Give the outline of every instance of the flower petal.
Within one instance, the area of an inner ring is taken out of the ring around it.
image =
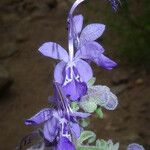
[[[96,40],[97,39],[102,35],[105,29],[105,25],[101,24],[98,24],[94,23],[96,24],[91,24],[86,26],[82,31],[80,36],[80,40],[81,44],[82,45],[87,42]]]
[[[81,79],[83,80],[81,81],[88,82],[93,76],[93,72],[89,64],[86,62],[80,59],[79,60],[75,62],[75,65],[77,66],[75,66],[79,74]]]
[[[80,131],[81,133],[80,127],[78,123],[70,122],[70,127],[71,131],[76,138],[79,138],[80,136]]]
[[[113,68],[117,66],[117,63],[107,57],[102,54],[101,53],[101,57],[94,59],[94,61],[97,65],[102,67],[108,70],[112,70]]]
[[[73,17],[74,25],[75,25],[75,29],[76,33],[80,34],[79,33],[81,32],[83,24],[83,16],[81,15],[77,15]]]
[[[111,4],[113,9],[115,10],[113,11],[117,11],[117,9],[120,3],[120,0],[108,0]]]
[[[63,90],[62,85],[58,84],[60,83],[54,82],[54,87],[53,85],[54,89],[54,97],[58,107],[59,106],[60,106],[64,113],[68,114],[69,113],[65,111],[67,111],[66,108],[70,107],[67,97],[66,97],[64,89]]]
[[[107,104],[108,100],[108,94],[110,93],[110,89],[106,86],[98,85],[94,86],[90,86],[92,87],[88,88],[88,93],[87,91],[88,95],[87,95],[83,97],[82,97],[81,101],[88,101],[88,99],[89,99],[97,104],[97,105],[104,106]]]
[[[69,139],[65,137],[61,137],[58,143],[56,150],[76,150],[75,146],[73,144]]]
[[[38,50],[45,56],[50,57],[56,59],[62,60],[66,62],[68,61],[68,54],[66,50],[58,44],[53,42],[47,42],[43,44]]]
[[[100,57],[103,52],[104,52],[104,48],[98,43],[94,41],[90,42],[89,42],[84,45],[80,47],[80,51],[79,49],[75,55],[76,58],[79,58],[93,60],[95,58],[96,58]]]
[[[53,117],[54,118],[52,118],[45,123],[44,126],[44,135],[45,139],[49,141],[49,142],[53,142],[54,138],[55,139],[58,132],[58,124],[59,126],[58,121],[57,119]]]
[[[109,100],[108,100],[106,105],[104,107],[108,110],[115,110],[118,104],[118,100],[116,96],[112,93],[110,93],[110,95],[108,96],[110,96]]]
[[[144,147],[143,146],[136,143],[133,143],[129,145],[128,146],[127,150],[144,150]]]
[[[54,77],[55,81],[61,84],[63,83],[64,79],[64,74],[63,73],[65,69],[66,63],[63,61],[62,61],[58,63],[55,68],[54,73]]]
[[[45,121],[46,121],[52,117],[53,115],[53,111],[55,110],[52,109],[47,108],[43,109],[35,115],[29,119],[28,118],[25,122],[26,125],[37,125],[44,122]]]
[[[74,117],[86,118],[90,116],[92,114],[88,113],[78,112],[74,112],[70,115]]]
[[[97,65],[109,70],[113,69],[117,64],[117,63],[113,61],[104,55],[103,56],[104,49],[99,43],[92,41],[94,42],[89,42],[85,44],[81,47],[80,46],[80,50],[77,51],[75,55],[75,58],[78,59],[78,58],[87,59],[96,63]]]
[[[76,101],[81,97],[86,94],[87,90],[87,86],[86,83],[82,82],[79,82],[74,79],[71,80],[73,81],[71,81],[65,85],[63,87],[64,91],[67,96],[70,96],[71,100]]]
[[[112,110],[116,109],[117,105],[118,105],[118,101],[117,96],[113,94],[107,86],[97,85],[98,86],[93,86],[89,88],[88,93],[88,97],[93,99],[93,101],[94,101],[99,105],[102,107],[106,108],[108,110]],[[82,102],[82,99],[81,100]]]
[[[48,103],[53,104],[55,105],[56,103],[55,97],[53,96],[48,96]]]

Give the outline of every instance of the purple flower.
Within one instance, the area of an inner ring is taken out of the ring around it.
[[[144,150],[144,147],[143,146],[136,143],[133,143],[129,145],[128,146],[127,150]]]
[[[120,0],[108,0],[111,4],[113,9],[116,11],[120,2]]]
[[[61,114],[60,116],[60,113],[54,109],[46,108],[47,109],[43,109],[35,115],[29,119],[28,118],[25,122],[26,125],[38,125],[42,123],[44,123],[43,131],[44,137],[45,139],[51,143],[58,139],[58,144],[57,149],[60,150],[60,147],[62,146],[62,142],[66,142],[65,143],[66,148],[67,146],[72,145],[70,149],[71,150],[73,150],[73,144],[71,144],[71,135],[73,134],[74,137],[79,138],[81,129],[76,120],[76,117],[80,117],[85,118],[89,116],[89,114],[87,113],[74,113],[70,114],[71,120],[69,121]],[[61,149],[62,150],[63,150],[63,148]]]
[[[86,83],[92,78],[93,74],[92,70],[90,66],[85,60],[89,60],[94,62],[99,66],[101,66],[106,69],[110,70],[116,66],[116,63],[104,55],[104,50],[102,46],[96,42],[94,41],[96,40],[102,35],[105,29],[105,25],[96,23],[88,25],[82,30],[83,22],[83,16],[81,15],[73,16],[72,14],[75,9],[79,3],[80,3],[84,0],[79,0],[81,1],[76,1],[71,10],[69,14],[68,21],[68,47],[69,53],[68,55],[67,51],[58,44],[53,42],[47,42],[42,45],[39,49],[40,52],[45,56],[56,59],[60,60],[60,61],[56,66],[54,72],[54,80],[62,85],[67,96],[70,96],[71,101],[72,100],[77,100],[79,99],[87,93],[87,87]]]
[[[73,142],[70,142],[68,138],[64,137],[61,137],[57,145],[57,146],[56,150],[76,150],[75,146],[71,143]]]
[[[42,109],[42,110],[35,115],[29,119],[28,118],[25,122],[26,125],[38,125],[42,123],[44,123],[43,131],[44,137],[45,139],[51,143],[53,143],[56,139],[58,143],[56,150],[60,150],[62,147],[62,150],[63,150],[62,143],[63,143],[67,146],[65,147],[70,147],[70,150],[74,150],[74,147],[72,143],[71,142],[71,135],[72,135],[77,138],[80,136],[80,126],[79,126],[77,121],[77,117],[85,118],[89,116],[91,114],[87,113],[77,112],[73,112],[70,106],[67,102],[67,98],[65,97],[63,93],[63,89],[61,87],[58,83],[55,83],[54,86],[54,98],[56,101],[57,109],[49,108]]]
[[[78,51],[77,52],[75,55],[75,57],[77,57],[81,59],[84,59],[92,61],[97,64],[97,65],[109,70],[113,69],[117,64],[113,61],[104,55],[104,49],[100,44],[95,41],[96,40],[102,35],[105,29],[105,25],[96,23],[88,25],[82,30],[83,22],[83,17],[82,15],[78,15],[74,17],[74,30],[76,33],[76,46]]]
[[[45,56],[61,60],[56,66],[54,72],[54,77],[55,81],[61,84],[62,84],[63,87],[65,91],[66,95],[70,96],[71,101],[72,100],[76,100],[80,98],[81,96],[85,95],[87,91],[87,87],[86,83],[91,77],[92,79],[93,74],[92,70],[88,63],[83,60],[78,58],[78,57],[71,59],[70,58],[66,50],[64,49],[59,45],[55,43],[51,42],[44,43],[39,49],[39,51]]]

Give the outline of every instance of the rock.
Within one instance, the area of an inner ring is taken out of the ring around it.
[[[137,85],[142,85],[144,82],[145,81],[141,78],[140,78],[136,80],[135,83]]]
[[[18,43],[22,43],[28,40],[28,37],[23,34],[17,33],[16,38],[16,42]]]
[[[136,133],[129,133],[128,135],[123,138],[128,139],[126,140],[130,142],[128,143],[132,142],[130,143],[137,141],[141,141],[141,137]]]
[[[56,7],[58,2],[57,0],[45,0],[49,8],[52,9]]]
[[[114,73],[112,78],[112,82],[114,85],[118,85],[128,83],[129,81],[129,74],[126,72],[122,71],[118,71]]]
[[[12,82],[12,80],[7,70],[1,65],[0,66],[0,94],[2,94],[2,92],[9,88]]]
[[[14,43],[7,42],[9,43],[2,44],[0,48],[0,58],[4,58],[9,57],[15,53],[17,52],[16,44]]]

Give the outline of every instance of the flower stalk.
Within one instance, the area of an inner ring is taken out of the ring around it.
[[[104,55],[104,49],[96,40],[101,37],[105,29],[105,24],[96,23],[90,24],[83,28],[83,22],[84,18],[81,14],[77,15],[74,15],[74,12],[78,5],[85,1],[83,0],[76,0],[70,10],[68,16],[67,20],[68,32],[68,52],[62,47],[58,44],[53,42],[46,42],[39,48],[39,52],[43,55],[51,58],[61,60],[56,66],[54,72],[54,79],[53,84],[54,94],[51,98],[51,100],[54,104],[54,108],[47,108],[43,109],[33,116],[25,121],[25,125],[36,125],[43,124],[43,127],[41,131],[42,135],[42,144],[41,149],[35,149],[40,150],[46,147],[48,142],[49,147],[53,150],[119,150],[119,143],[114,144],[111,140],[106,141],[102,140],[96,139],[96,134],[91,131],[87,131],[84,129],[89,123],[85,120],[93,114],[97,114],[102,120],[103,116],[102,108],[112,111],[116,109],[118,104],[118,100],[116,96],[111,91],[107,86],[101,85],[94,85],[95,79],[93,76],[93,72],[91,67],[88,61],[96,63],[99,66],[105,69],[110,70],[116,67],[117,63],[112,60]],[[128,150],[137,150],[136,148],[140,148],[138,150],[144,150],[144,148],[137,144],[133,144],[128,147]],[[114,9],[116,8],[118,0],[109,0],[112,4]],[[27,149],[30,150],[35,150],[33,149]]]

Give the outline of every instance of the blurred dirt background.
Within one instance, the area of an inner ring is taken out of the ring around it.
[[[53,72],[55,61],[41,56],[37,50],[41,44],[47,41],[55,41],[67,48],[67,42],[66,19],[69,8],[69,3],[64,0],[0,0],[0,150],[14,150],[21,138],[34,129],[24,125],[24,120],[28,118],[47,105],[47,97],[52,94],[52,87],[51,82],[53,78]],[[124,150],[129,143],[136,142],[142,144],[148,150],[150,147],[150,95],[150,76],[144,68],[139,68],[129,67],[127,60],[121,59],[117,53],[123,31],[119,29],[120,31],[120,35],[116,34],[112,24],[110,24],[107,14],[110,13],[110,18],[114,17],[114,21],[117,19],[119,12],[115,13],[111,10],[111,6],[105,1],[93,0],[93,1],[80,6],[77,13],[83,13],[85,17],[85,23],[92,22],[100,22],[108,25],[104,34],[100,40],[99,40],[105,48],[108,55],[119,63],[118,67],[112,71],[107,71],[94,65],[93,64],[94,74],[97,78],[96,83],[108,85],[118,96],[119,100],[119,105],[117,109],[112,112],[104,110],[105,115],[103,120],[98,120],[97,116],[93,116],[90,128],[97,133],[98,138],[105,139],[113,139],[114,142],[120,142],[120,149]],[[124,26],[123,22],[120,26]]]

